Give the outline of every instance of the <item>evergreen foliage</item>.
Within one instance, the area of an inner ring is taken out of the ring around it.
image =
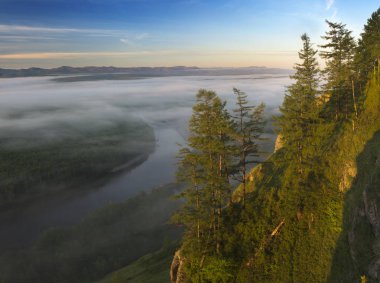
[[[355,98],[352,94],[354,91],[353,87],[354,83],[353,61],[356,44],[351,34],[352,32],[348,30],[344,24],[331,22],[326,20],[329,29],[322,38],[326,40],[326,44],[322,45],[323,51],[320,52],[320,56],[325,59],[326,65],[324,72],[326,83],[324,87],[324,90],[329,96],[331,103],[329,103],[331,115],[335,116],[336,120],[349,117],[354,110]]]
[[[302,177],[309,172],[316,163],[314,159],[317,153],[319,141],[318,136],[318,127],[320,123],[319,113],[320,109],[317,99],[318,92],[319,74],[318,64],[316,58],[317,51],[313,49],[308,36],[304,33],[301,37],[303,44],[303,48],[299,53],[299,57],[302,62],[295,65],[295,74],[290,78],[294,79],[295,83],[288,87],[287,93],[285,96],[283,104],[280,109],[282,115],[276,119],[279,127],[284,149],[284,162],[288,162],[294,167],[296,172]]]
[[[237,117],[232,117],[225,108],[226,103],[221,101],[215,92],[200,89],[196,97],[196,103],[193,108],[193,114],[189,123],[190,134],[187,147],[182,148],[179,155],[178,179],[186,183],[188,187],[179,197],[187,199],[181,210],[173,217],[174,221],[182,224],[186,227],[183,239],[182,252],[187,256],[187,274],[190,274],[195,282],[202,282],[209,280],[217,283],[225,277],[231,277],[232,273],[227,272],[227,267],[232,268],[229,260],[223,258],[226,229],[226,220],[222,210],[231,205],[232,189],[231,184],[234,178],[245,184],[248,165],[255,161],[249,158],[256,157],[259,151],[257,141],[262,133],[263,121],[262,116],[264,108],[263,104],[256,107],[247,106],[246,94],[234,88],[234,92],[237,96],[238,112]],[[242,205],[244,207],[244,195]]]
[[[188,231],[183,241],[182,250],[186,258],[186,274],[188,282],[335,282],[378,282],[380,271],[377,264],[380,260],[380,240],[373,225],[363,213],[367,214],[363,198],[371,196],[371,205],[380,205],[379,196],[380,169],[378,160],[380,139],[380,92],[378,67],[371,71],[379,55],[379,34],[380,8],[369,19],[357,49],[350,31],[341,23],[327,22],[329,30],[323,38],[327,41],[320,55],[326,60],[325,81],[322,95],[319,89],[319,68],[315,57],[317,53],[306,34],[302,35],[303,47],[299,53],[300,63],[295,65],[294,83],[288,87],[277,123],[283,142],[283,147],[272,155],[255,174],[260,176],[245,183],[247,173],[245,169],[247,152],[241,150],[249,139],[245,131],[250,123],[244,124],[250,110],[245,94],[234,88],[238,105],[231,139],[227,138],[219,149],[230,149],[229,143],[235,144],[235,150],[225,152],[234,169],[226,171],[237,172],[232,160],[238,159],[239,179],[243,184],[244,202],[225,203],[220,212],[223,230],[219,248],[213,253],[195,249]],[[193,160],[192,166],[204,172],[204,165],[192,157],[200,148],[194,148],[194,143],[185,151],[183,160]],[[211,179],[197,178],[201,185],[199,195],[206,194]],[[193,117],[190,130],[198,136],[202,131],[196,131],[203,123],[194,124]],[[226,113],[224,125],[230,125],[231,118]],[[192,198],[187,196],[187,204]],[[205,220],[205,224],[214,222]],[[228,127],[227,135],[232,130]],[[216,154],[224,154],[222,150]]]
[[[237,99],[237,108],[232,111],[235,113],[234,120],[235,118],[234,137],[236,150],[236,154],[239,159],[233,172],[236,172],[234,178],[242,184],[242,196],[241,196],[243,207],[245,204],[247,176],[250,163],[251,164],[258,163],[259,151],[258,142],[263,131],[264,122],[263,119],[263,113],[266,106],[262,103],[257,106],[251,106],[247,100],[247,94],[234,87],[233,91]]]
[[[355,62],[357,67],[357,71],[360,79],[361,84],[365,84],[368,77],[372,71],[377,72],[376,68],[379,68],[380,52],[380,8],[374,12],[368,20],[366,25],[364,27],[364,31],[361,35],[361,38],[358,43],[358,51],[355,57]]]
[[[232,130],[232,124],[229,115],[225,109],[225,104],[216,96],[215,92],[204,90],[200,90],[197,95],[196,99],[196,103],[193,108],[193,114],[189,123],[190,133],[188,140],[188,148],[183,148],[180,153],[180,180],[187,181],[189,188],[182,193],[180,197],[185,197],[187,201],[185,205],[175,218],[185,225],[186,229],[185,242],[185,251],[195,251],[200,255],[216,254],[220,254],[221,237],[223,230],[222,216],[221,212],[228,202],[231,194],[231,188],[229,182],[229,176],[228,167],[231,157],[229,153],[229,137]],[[197,261],[192,263],[196,269],[203,264],[202,256]]]

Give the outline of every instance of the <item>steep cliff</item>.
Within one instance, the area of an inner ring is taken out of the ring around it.
[[[227,234],[225,244],[231,252],[226,256],[235,263],[235,282],[359,282],[365,278],[368,282],[380,282],[380,90],[379,83],[374,79],[368,84],[362,113],[352,122],[326,123],[324,130],[327,134],[323,140],[324,156],[317,174],[309,176],[308,184],[301,189],[294,189],[292,181],[295,176],[290,173],[289,164],[283,161],[283,149],[279,148],[268,161],[252,171],[248,186],[250,193],[245,209],[237,214],[232,207],[224,208],[226,212],[235,217]],[[184,282],[174,276],[172,282]],[[235,201],[239,198],[238,190],[235,194]],[[281,229],[276,229],[281,222]]]
[[[380,131],[377,131],[365,146],[362,152],[358,155],[356,163],[357,167],[357,173],[352,182],[352,185],[345,195],[343,221],[343,230],[337,243],[337,247],[332,264],[332,270],[329,282],[352,282],[359,281],[359,276],[367,279],[367,282],[380,282],[380,177]]]

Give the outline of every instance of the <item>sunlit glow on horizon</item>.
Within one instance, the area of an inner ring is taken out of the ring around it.
[[[292,68],[298,58],[297,53],[301,46],[300,35],[305,32],[309,34],[316,47],[322,43],[321,37],[326,29],[325,19],[344,22],[357,38],[367,18],[378,8],[378,4],[370,1],[364,5],[353,0],[348,0],[344,2],[331,0],[267,1],[252,0],[232,1],[225,0],[195,1],[179,0],[174,2],[146,0],[142,1],[129,1],[113,0],[106,3],[101,1],[88,1],[85,6],[91,9],[91,13],[85,12],[79,1],[67,0],[71,5],[63,5],[61,1],[2,0],[2,9],[0,13],[0,68],[56,67],[64,65],[79,66],[111,66],[121,67],[162,66],[237,67],[260,66],[286,68]]]

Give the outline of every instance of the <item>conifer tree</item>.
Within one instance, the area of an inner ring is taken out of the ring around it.
[[[259,151],[259,147],[258,142],[263,131],[263,113],[265,106],[263,103],[255,107],[248,105],[247,96],[246,94],[238,89],[234,88],[233,91],[236,96],[236,100],[237,108],[233,110],[235,121],[235,144],[238,157],[238,162],[236,166],[234,178],[242,184],[242,204],[244,208],[245,203],[246,193],[247,173],[249,169],[249,164],[258,163]]]
[[[280,109],[282,115],[276,119],[279,127],[282,138],[285,156],[285,161],[293,165],[298,173],[302,173],[307,171],[312,165],[312,159],[315,153],[315,149],[317,141],[316,131],[319,121],[319,109],[317,101],[319,77],[319,70],[316,58],[317,51],[313,49],[310,39],[305,33],[301,37],[303,43],[303,47],[299,54],[301,62],[295,65],[295,73],[291,78],[295,80],[294,84],[289,86],[282,105]]]
[[[202,258],[208,255],[219,254],[221,249],[221,242],[223,230],[222,210],[227,204],[231,194],[231,190],[229,182],[230,176],[229,164],[231,164],[232,157],[230,153],[232,125],[231,119],[225,108],[225,103],[221,101],[213,91],[200,90],[197,95],[192,116],[189,123],[189,129],[188,146],[181,150],[178,174],[181,181],[185,181],[188,187],[181,195],[186,201],[183,207],[173,219],[185,224],[184,250],[191,257],[191,253],[197,254],[195,265],[201,268],[203,262]]]
[[[336,120],[343,118],[347,118],[354,110],[356,106],[355,97],[352,93],[355,93],[353,81],[354,79],[354,75],[353,64],[356,44],[351,34],[352,32],[348,30],[345,24],[326,21],[329,27],[329,29],[322,38],[328,42],[320,47],[325,49],[319,53],[326,61],[326,67],[323,72],[325,76],[326,82],[323,90],[330,95],[330,104]]]
[[[356,63],[358,71],[358,75],[361,83],[361,87],[364,88],[366,82],[371,72],[374,71],[379,77],[380,59],[380,8],[374,12],[368,20],[366,25],[364,27],[364,31],[361,35],[361,38],[358,43],[358,47],[356,59]]]

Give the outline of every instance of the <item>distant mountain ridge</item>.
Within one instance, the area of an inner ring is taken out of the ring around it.
[[[212,75],[238,75],[261,74],[289,74],[292,70],[277,68],[258,67],[256,66],[251,67],[233,68],[229,67],[225,68],[205,68],[180,66],[168,67],[111,67],[113,66],[104,67],[91,66],[85,67],[80,67],[60,66],[62,67],[48,69],[33,67],[25,69],[6,69],[0,68],[0,78],[26,77],[45,76],[74,75],[108,74],[127,74],[141,76],[188,76],[197,75],[201,76]]]

